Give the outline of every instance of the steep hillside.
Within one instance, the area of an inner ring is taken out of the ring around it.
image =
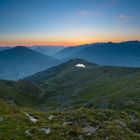
[[[0,51],[0,68],[1,66],[0,73],[0,79],[16,80],[24,77],[35,73],[36,72],[40,71],[55,65],[58,64],[58,60],[55,59],[55,58],[48,56],[42,54],[32,50],[26,47],[18,46],[20,47],[17,47],[2,51]]]
[[[9,81],[0,80],[0,98],[1,98],[13,104],[20,106],[32,107],[36,107],[37,109],[39,99],[41,92],[40,88],[36,85],[30,82],[18,81],[19,82]]]

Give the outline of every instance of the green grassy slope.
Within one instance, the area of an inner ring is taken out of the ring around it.
[[[27,81],[20,81],[16,82],[10,81],[0,81],[0,97],[15,103],[21,106],[29,106],[44,110],[53,109],[59,109],[63,110],[65,108],[86,107],[90,107],[114,109],[121,109],[128,108],[136,110],[140,110],[140,69],[138,68],[111,67],[102,67],[92,63],[90,63],[84,60],[79,59],[75,59],[45,71],[36,74],[32,76],[25,79],[23,79]],[[83,63],[86,67],[84,68],[79,68],[74,66],[79,63]]]
[[[75,59],[77,60],[72,60],[66,63],[56,67],[48,70],[34,75],[26,79],[27,80],[37,83],[43,90],[42,96],[40,99],[41,107],[42,109],[51,108],[58,108],[82,106],[92,106],[100,108],[120,109],[127,108],[132,108],[136,110],[140,110],[140,86],[139,88],[140,82],[140,69],[138,68],[111,67],[102,67],[88,62],[80,59]],[[86,68],[78,68],[74,66],[78,63],[82,63],[85,64]]]
[[[61,65],[39,73],[25,79],[27,81],[21,80],[16,82],[12,81],[0,81],[0,139],[5,140],[31,140],[29,139],[38,140],[95,140],[139,140],[140,138],[140,69],[136,68],[110,67],[102,67],[80,59],[76,59]],[[36,123],[31,122],[29,118],[25,113],[31,114],[37,119]],[[74,66],[78,63],[85,64],[86,68],[78,68]],[[44,134],[46,133],[40,130],[43,128],[49,129],[49,134]],[[27,134],[29,131],[31,135]]]
[[[99,108],[103,108],[120,109],[129,108],[140,111],[140,73],[136,73],[125,75],[121,77],[112,78],[112,77],[105,79],[104,78],[98,81],[97,81],[88,87],[81,91],[75,95],[73,95],[73,105],[79,105],[81,104],[93,106]]]
[[[0,98],[2,98],[14,104],[16,104],[20,106],[27,106],[34,107],[38,105],[38,103],[39,97],[41,92],[38,86],[30,82],[18,81],[19,82],[9,81],[0,80]]]
[[[131,110],[117,111],[101,109],[102,110],[94,109],[89,109],[81,108],[72,110],[68,110],[63,112],[38,112],[33,110],[29,108],[21,108],[17,106],[9,104],[2,100],[0,100],[0,138],[3,140],[31,140],[29,139],[40,140],[78,140],[82,139],[87,140],[94,140],[92,139],[101,140],[105,139],[112,140],[136,140],[140,139],[140,113]],[[30,113],[39,120],[35,123],[31,122],[24,112]],[[39,130],[42,128],[50,128],[50,133],[46,134],[42,131]],[[26,130],[30,130],[31,136],[26,133]],[[49,115],[53,115],[53,119],[49,119]],[[89,127],[91,129],[85,129]]]

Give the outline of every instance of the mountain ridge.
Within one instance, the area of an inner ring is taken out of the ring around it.
[[[77,58],[85,59],[85,60],[104,66],[117,66],[136,67],[140,67],[140,41],[127,41],[129,42],[113,43],[112,42],[106,43],[100,43],[88,44],[75,47],[66,48],[62,50],[55,54],[56,58],[62,59],[63,60],[67,60]]]
[[[140,76],[140,68],[115,67],[111,66],[100,66],[81,59],[76,59],[62,64],[31,76],[24,79],[23,80],[34,82],[34,83],[39,85],[43,91],[41,99],[40,97],[41,108],[43,109],[49,107],[64,108],[64,106],[69,107],[77,105],[83,106],[91,102],[92,106],[102,108],[102,107],[111,108],[113,107],[114,109],[121,108],[119,107],[125,108],[125,102],[127,102],[127,100],[133,100],[131,96],[132,96],[134,91],[136,96],[135,101],[139,109],[138,101],[139,97],[138,92],[140,90],[138,85],[139,81],[138,80]],[[125,96],[122,98],[124,102],[120,103],[121,105],[119,106],[118,101],[119,103],[119,96]],[[76,64],[80,64],[78,63],[86,65],[84,66],[86,67],[76,67]],[[122,92],[127,90],[129,86],[131,88],[130,89],[127,94],[123,94]],[[101,96],[104,100],[98,100]],[[110,105],[108,106],[102,104],[106,104],[107,103]],[[110,103],[113,101],[115,103]],[[102,89],[105,88],[104,90]]]
[[[46,69],[59,63],[59,62],[56,58],[42,54],[38,52],[32,50],[26,47],[22,46],[18,46],[7,50],[0,51],[0,64],[3,69],[0,70],[0,79],[16,80],[26,76],[34,73],[41,70]]]

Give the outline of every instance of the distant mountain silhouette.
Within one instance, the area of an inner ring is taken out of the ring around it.
[[[136,67],[140,67],[140,41],[127,41],[129,42],[114,43],[110,42],[106,43],[98,43],[82,45],[81,46],[69,47],[62,50],[55,54],[56,57],[60,59],[67,60],[76,58],[80,58],[96,63],[100,65],[117,66]]]
[[[9,47],[0,47],[0,51],[6,50],[11,48]]]
[[[58,52],[59,51],[65,48],[66,47],[58,46],[33,46],[29,48],[31,48],[31,49],[44,54],[47,55],[51,55]]]
[[[48,68],[57,64],[58,62],[58,60],[50,56],[44,55],[38,52],[32,50],[26,47],[22,46],[19,46],[17,47],[2,51],[0,51],[0,68],[1,66],[0,73],[0,79],[5,79],[16,80],[32,74],[37,72]]]

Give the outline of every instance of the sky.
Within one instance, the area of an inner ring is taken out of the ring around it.
[[[24,45],[28,46],[37,45],[58,45],[70,46],[89,43],[100,42],[106,42],[110,41],[114,42],[118,42],[130,40],[140,40],[140,0],[0,0],[0,46],[9,46]]]

